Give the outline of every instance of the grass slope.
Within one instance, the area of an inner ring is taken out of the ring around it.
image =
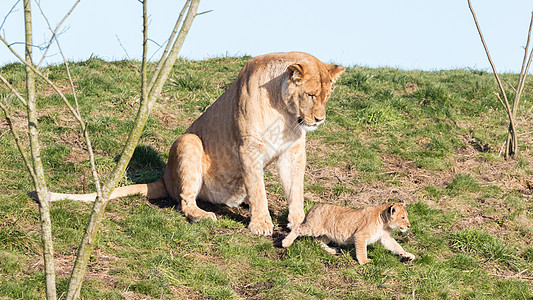
[[[505,161],[498,154],[506,135],[506,114],[492,93],[496,87],[492,74],[473,70],[455,70],[430,72],[352,67],[342,76],[328,105],[327,125],[308,135],[305,195],[307,208],[319,201],[354,207],[362,207],[395,199],[407,201],[413,230],[397,236],[397,241],[418,257],[414,263],[404,263],[379,245],[369,247],[370,264],[357,266],[353,247],[344,247],[342,255],[330,256],[312,239],[302,238],[287,250],[280,249],[280,242],[286,232],[286,203],[274,169],[269,169],[266,175],[269,203],[276,227],[273,237],[252,236],[246,228],[250,216],[244,207],[234,209],[202,203],[205,208],[214,211],[221,220],[189,223],[171,200],[149,202],[139,196],[114,200],[109,204],[89,266],[82,294],[83,299],[174,299],[178,298],[333,299],[411,299],[416,298],[531,299],[533,270],[533,171],[532,105],[533,91],[528,80],[518,114],[520,159]],[[215,58],[202,61],[179,60],[149,121],[138,148],[121,184],[153,181],[161,175],[170,145],[232,82],[249,57],[236,58]],[[44,291],[37,204],[24,196],[33,187],[6,125],[2,119],[0,130],[0,299],[43,299]],[[82,112],[87,118],[96,150],[99,171],[106,172],[112,168],[136,112],[139,86],[138,62],[124,61],[110,62],[93,58],[71,64]],[[39,116],[44,161],[51,190],[65,192],[87,192],[93,190],[88,161],[76,127],[59,97],[39,81]],[[52,210],[59,292],[64,293],[77,248],[90,213],[92,205],[63,201],[53,204]],[[19,63],[0,67],[0,72],[20,89],[24,83],[23,68]],[[63,66],[50,66],[45,73],[68,92],[67,78]],[[11,100],[18,129],[24,129],[24,113],[17,101]],[[503,74],[504,82],[517,82],[517,75]],[[1,86],[0,95],[9,93]]]

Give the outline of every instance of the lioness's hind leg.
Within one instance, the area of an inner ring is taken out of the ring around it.
[[[203,177],[202,162],[204,158],[204,150],[200,138],[193,134],[184,134],[175,141],[170,150],[168,163],[165,170],[164,175],[165,184],[172,198],[176,200],[181,199],[181,210],[186,217],[193,221],[197,221],[203,218],[209,218],[216,220],[215,214],[211,212],[207,212],[199,208],[196,203],[196,199],[202,185]]]

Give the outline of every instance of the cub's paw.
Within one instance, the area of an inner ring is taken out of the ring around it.
[[[285,237],[282,241],[282,247],[285,248],[286,248],[292,245],[293,241],[290,239],[286,237],[286,239]]]
[[[264,217],[260,217],[252,218],[252,219],[248,227],[253,234],[260,235],[272,235],[273,229],[273,224],[269,215],[268,215]]]
[[[411,254],[413,253],[405,252],[407,253],[402,254],[402,258],[408,261],[413,261],[415,259],[415,255]]]

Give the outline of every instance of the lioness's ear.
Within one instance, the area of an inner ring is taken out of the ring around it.
[[[345,70],[345,68],[337,65],[328,64],[327,66],[327,70],[328,70],[332,79],[332,82],[335,82]]]
[[[288,66],[287,70],[289,74],[289,79],[297,85],[299,85],[301,84],[303,80],[304,72],[302,65],[298,64],[295,64]]]

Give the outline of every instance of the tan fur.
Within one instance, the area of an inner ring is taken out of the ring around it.
[[[269,213],[263,177],[264,168],[276,160],[281,180],[287,198],[289,209],[289,228],[301,223],[304,217],[303,202],[303,182],[306,159],[305,150],[305,134],[324,122],[326,103],[332,91],[332,84],[346,69],[336,65],[326,64],[306,53],[293,52],[268,54],[251,59],[241,71],[231,87],[214,102],[172,145],[163,177],[155,183],[135,185],[117,188],[111,198],[138,193],[154,198],[169,196],[181,203],[181,208],[185,216],[193,220],[204,218],[216,219],[215,214],[197,208],[196,198],[237,207],[243,201],[249,204],[251,213],[250,230],[256,234],[272,234],[273,226]]]
[[[317,237],[322,246],[328,253],[335,254],[336,250],[327,245],[331,240],[339,245],[348,244],[355,244],[356,250],[356,256],[359,263],[364,264],[371,261],[367,256],[366,246],[379,240],[383,246],[394,253],[410,260],[416,259],[414,255],[405,251],[394,239],[391,234],[391,230],[397,230],[406,231],[410,226],[407,212],[403,203],[388,203],[377,206],[370,207],[363,209],[354,209],[341,207],[329,204],[318,204],[312,207],[308,212],[302,224],[296,227],[286,236],[282,242],[283,247],[289,247],[298,236],[308,236]]]

